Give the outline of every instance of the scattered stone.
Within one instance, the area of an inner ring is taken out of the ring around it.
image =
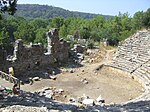
[[[70,73],[74,73],[75,72],[72,68],[70,71]]]
[[[40,78],[39,77],[35,77],[31,80],[38,81],[40,81]]]
[[[94,106],[94,100],[92,99],[84,99],[82,103],[87,106]]]
[[[76,99],[75,101],[75,98],[71,98],[69,99],[70,103],[75,103]]]
[[[24,85],[24,82],[22,81],[19,82],[21,83],[19,84]]]
[[[104,64],[102,64],[98,66],[95,70],[97,71],[103,68]]]
[[[132,100],[134,98],[130,97],[129,100]]]
[[[60,92],[64,92],[64,90],[62,89],[57,90]]]
[[[54,91],[57,93],[60,94],[65,91],[63,89],[59,89]]]
[[[65,72],[69,72],[70,71],[66,69]]]
[[[43,92],[45,92],[45,94],[53,94],[53,91],[51,90],[47,90]]]
[[[111,102],[110,105],[115,105],[115,103],[113,102]]]
[[[48,77],[50,77],[50,79],[55,80],[56,80],[57,77],[53,75]]]
[[[86,51],[86,47],[79,44],[75,44],[73,49],[77,52],[80,53],[84,53]]]
[[[31,78],[29,78],[29,84],[32,85],[33,83],[33,79]]]
[[[78,53],[77,54],[78,60],[82,61],[83,59],[84,61],[84,54]]]
[[[68,95],[63,95],[64,98],[68,97],[66,96]]]
[[[54,88],[52,87],[48,87],[44,88],[44,90],[52,90]]]
[[[105,101],[101,96],[101,95],[95,100],[99,103],[105,103]]]
[[[52,99],[53,94],[48,94],[46,95],[44,96],[51,99]]]
[[[50,112],[61,112],[58,110],[52,110],[51,108]]]
[[[86,80],[85,79],[83,83],[85,84],[88,84],[88,81]]]
[[[95,62],[94,61],[93,57],[92,59],[89,60],[89,63]]]
[[[84,83],[82,84],[88,84],[88,82],[86,78],[85,78],[80,81]]]
[[[82,98],[85,99],[89,99],[90,97],[84,94],[83,94]]]
[[[54,71],[52,71],[52,75],[56,75],[56,72]]]
[[[81,103],[82,105],[83,100],[88,99],[89,99],[89,96],[86,96],[84,93],[83,96],[77,98],[78,103]]]

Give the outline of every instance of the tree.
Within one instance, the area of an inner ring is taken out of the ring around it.
[[[143,22],[143,23],[146,28],[150,28],[150,8],[144,13]]]
[[[133,26],[132,27],[136,30],[140,30],[143,26],[143,15],[144,15],[143,11],[139,11],[135,13],[132,19],[132,24]]]
[[[20,39],[21,38],[24,42],[29,43],[30,42],[34,42],[35,38],[35,34],[34,27],[30,24],[27,22],[23,22],[17,29],[17,31],[13,34],[15,35],[15,39]]]
[[[107,41],[109,45],[113,46],[117,46],[119,42],[119,39],[116,37],[110,37],[112,38],[108,38]]]
[[[0,48],[4,48],[7,49],[10,45],[9,37],[8,32],[6,28],[6,24],[4,24],[8,21],[4,20],[0,20]]]
[[[52,19],[51,26],[52,27],[60,29],[60,28],[64,23],[64,18],[60,17],[56,17]]]
[[[33,27],[34,25],[35,30],[39,29],[40,28],[46,28],[48,24],[48,20],[44,19],[37,18],[35,19],[30,22]]]
[[[81,38],[85,39],[89,39],[90,37],[90,32],[89,28],[85,27],[82,27],[80,31],[80,34]]]
[[[46,36],[46,29],[42,28],[41,28],[37,30],[36,33],[36,37],[34,41],[35,43],[39,43],[46,44],[46,39],[47,41]]]
[[[17,9],[16,8],[17,0],[0,0],[0,12],[3,13],[7,12],[11,15],[13,15],[16,11]]]
[[[9,38],[8,33],[5,28],[4,28],[0,30],[0,48],[4,47],[4,48],[8,47],[9,43]]]

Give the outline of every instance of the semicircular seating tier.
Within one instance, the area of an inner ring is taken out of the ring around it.
[[[150,32],[146,32],[139,31],[141,32],[138,32],[129,38],[122,42],[120,44],[115,54],[113,60],[112,58],[112,62],[110,65],[111,67],[116,68],[128,73],[131,77],[139,81],[145,88],[145,93],[139,97],[133,100],[150,100]]]

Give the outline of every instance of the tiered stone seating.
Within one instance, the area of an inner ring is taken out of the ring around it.
[[[111,64],[109,65],[113,67],[129,73],[129,75],[130,75],[136,79],[141,83],[142,83],[145,88],[145,93],[139,97],[133,100],[133,101],[146,100],[150,100],[150,32],[139,32],[137,33],[131,37],[127,39],[119,46],[113,59]]]
[[[149,65],[150,61],[148,61],[148,62],[144,64],[136,70],[135,71],[134,73],[133,71],[133,75],[138,76],[142,81],[143,82],[146,84],[144,85],[150,89],[150,63]]]

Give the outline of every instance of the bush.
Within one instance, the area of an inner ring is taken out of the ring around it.
[[[94,40],[89,39],[87,42],[87,48],[93,49],[94,47]]]
[[[119,42],[119,39],[115,37],[111,37],[113,38],[108,38],[108,40],[107,40],[109,45],[113,46],[117,46]]]

